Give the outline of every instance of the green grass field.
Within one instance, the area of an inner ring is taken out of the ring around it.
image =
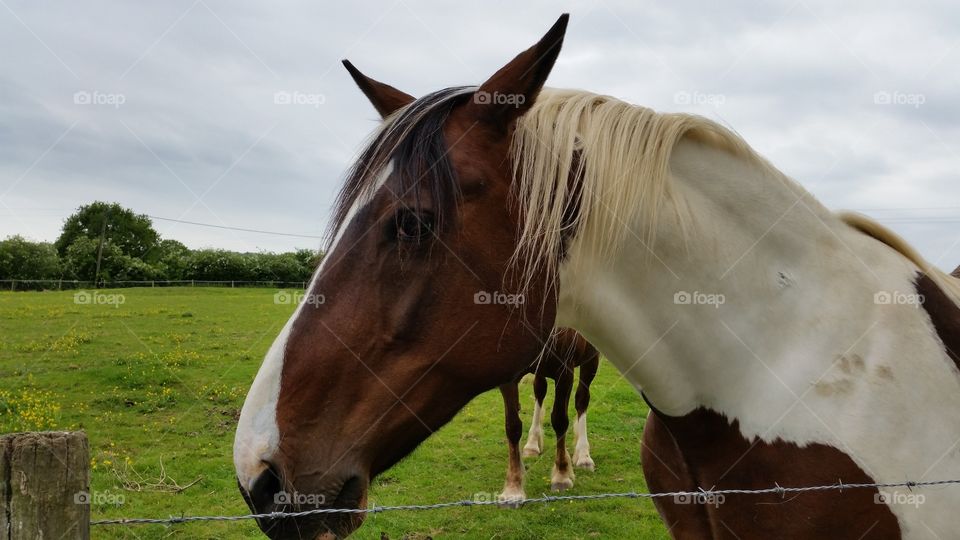
[[[143,288],[102,292],[123,295],[123,304],[77,304],[73,292],[0,293],[0,432],[83,428],[90,438],[94,519],[182,515],[240,514],[248,512],[236,489],[231,456],[235,423],[247,389],[266,350],[294,308],[273,302],[275,289]],[[372,515],[353,537],[366,539],[435,538],[663,538],[666,534],[650,501],[620,499],[530,506],[521,509],[463,508]],[[398,465],[374,481],[370,501],[379,505],[426,503],[494,496],[501,489],[506,465],[500,393],[493,391],[478,397],[451,422]],[[579,471],[572,494],[645,490],[639,459],[640,439],[647,408],[640,398],[609,364],[604,363],[596,380],[590,416],[590,436],[597,472]],[[260,538],[253,521],[234,523],[197,523],[172,526],[132,525],[94,527],[93,538]],[[553,447],[552,435],[547,425],[547,450],[540,459],[527,459],[527,496],[548,492]],[[532,407],[532,389],[522,386],[525,430]]]

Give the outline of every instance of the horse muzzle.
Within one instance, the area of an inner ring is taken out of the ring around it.
[[[365,513],[319,513],[294,516],[286,515],[323,509],[340,509],[353,510],[365,507],[369,482],[365,475],[355,474],[336,476],[332,472],[318,477],[314,488],[309,476],[293,483],[287,483],[278,469],[271,464],[254,481],[248,490],[238,483],[243,498],[254,514],[264,514],[277,513],[277,516],[263,517],[257,519],[258,526],[270,539],[279,540],[313,538],[317,539],[344,538],[361,526]]]

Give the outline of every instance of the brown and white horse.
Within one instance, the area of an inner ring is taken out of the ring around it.
[[[547,390],[547,378],[555,381],[554,401],[550,421],[556,437],[555,461],[551,476],[551,488],[556,491],[572,488],[575,477],[573,467],[594,470],[595,464],[591,456],[587,432],[586,415],[590,400],[590,386],[597,372],[599,364],[599,352],[575,331],[563,329],[551,340],[544,351],[526,372],[534,374],[535,405],[527,442],[522,450],[523,456],[539,456],[544,448],[543,423],[544,409],[543,405]],[[522,433],[518,379],[500,386],[504,404],[506,434],[508,442],[508,467],[504,488],[499,497],[502,502],[520,501],[526,498],[523,486],[524,470],[519,443]],[[579,376],[575,397],[576,421],[574,426],[575,448],[572,460],[566,448],[566,435],[569,424],[569,400],[573,387],[575,371],[579,366]]]
[[[960,282],[931,266],[895,235],[862,216],[834,214],[757,154],[735,133],[709,120],[684,114],[662,114],[606,96],[542,88],[560,52],[568,18],[564,16],[538,41],[478,87],[449,88],[417,99],[346,67],[385,120],[349,175],[339,198],[326,257],[309,283],[309,293],[325,295],[324,305],[301,304],[270,348],[243,406],[235,439],[234,462],[241,491],[254,512],[312,507],[365,507],[370,480],[409,453],[478,394],[516,379],[556,326],[574,328],[598,348],[645,397],[653,410],[644,433],[643,468],[651,489],[737,488],[960,478]],[[960,488],[924,489],[925,500],[867,489],[766,496],[728,496],[725,501],[660,500],[657,507],[676,538],[954,538],[960,528]],[[360,514],[261,519],[260,526],[273,539],[347,535],[363,522]],[[523,302],[474,302],[479,290],[524,296]],[[279,492],[293,492],[297,498],[277,500]]]

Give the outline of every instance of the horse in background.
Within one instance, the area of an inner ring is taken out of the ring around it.
[[[524,457],[539,456],[544,450],[543,422],[544,412],[543,404],[547,391],[547,378],[555,380],[555,395],[550,421],[556,436],[556,455],[551,477],[551,490],[561,491],[572,487],[575,479],[573,466],[593,471],[596,466],[591,456],[587,432],[586,414],[590,401],[590,386],[597,372],[599,364],[599,352],[574,330],[564,329],[550,340],[539,358],[530,366],[529,370],[512,382],[499,386],[504,403],[505,427],[509,452],[508,470],[503,490],[499,497],[502,502],[520,501],[526,498],[524,487],[524,471],[519,444],[523,432],[520,416],[519,380],[528,373],[534,375],[535,407],[527,441],[522,451]],[[574,426],[575,448],[572,460],[566,448],[566,434],[569,424],[568,408],[576,368],[580,368],[575,397],[576,421]]]

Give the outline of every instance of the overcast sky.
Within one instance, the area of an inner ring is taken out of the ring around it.
[[[347,57],[366,73],[416,95],[452,85],[477,84],[541,35],[564,10],[572,15],[564,49],[548,84],[606,93],[659,110],[696,112],[728,125],[830,207],[863,210],[898,230],[946,270],[960,264],[960,7],[953,1],[902,3],[807,1],[650,2],[602,0],[595,2],[418,2],[267,2],[200,0],[153,2],[41,2],[0,0],[0,238],[13,234],[53,241],[65,217],[77,206],[95,200],[115,201],[150,216],[305,235],[322,235],[341,177],[378,118],[338,62]],[[317,248],[320,240],[221,230],[156,220],[160,234],[195,247],[282,251],[298,247]]]

